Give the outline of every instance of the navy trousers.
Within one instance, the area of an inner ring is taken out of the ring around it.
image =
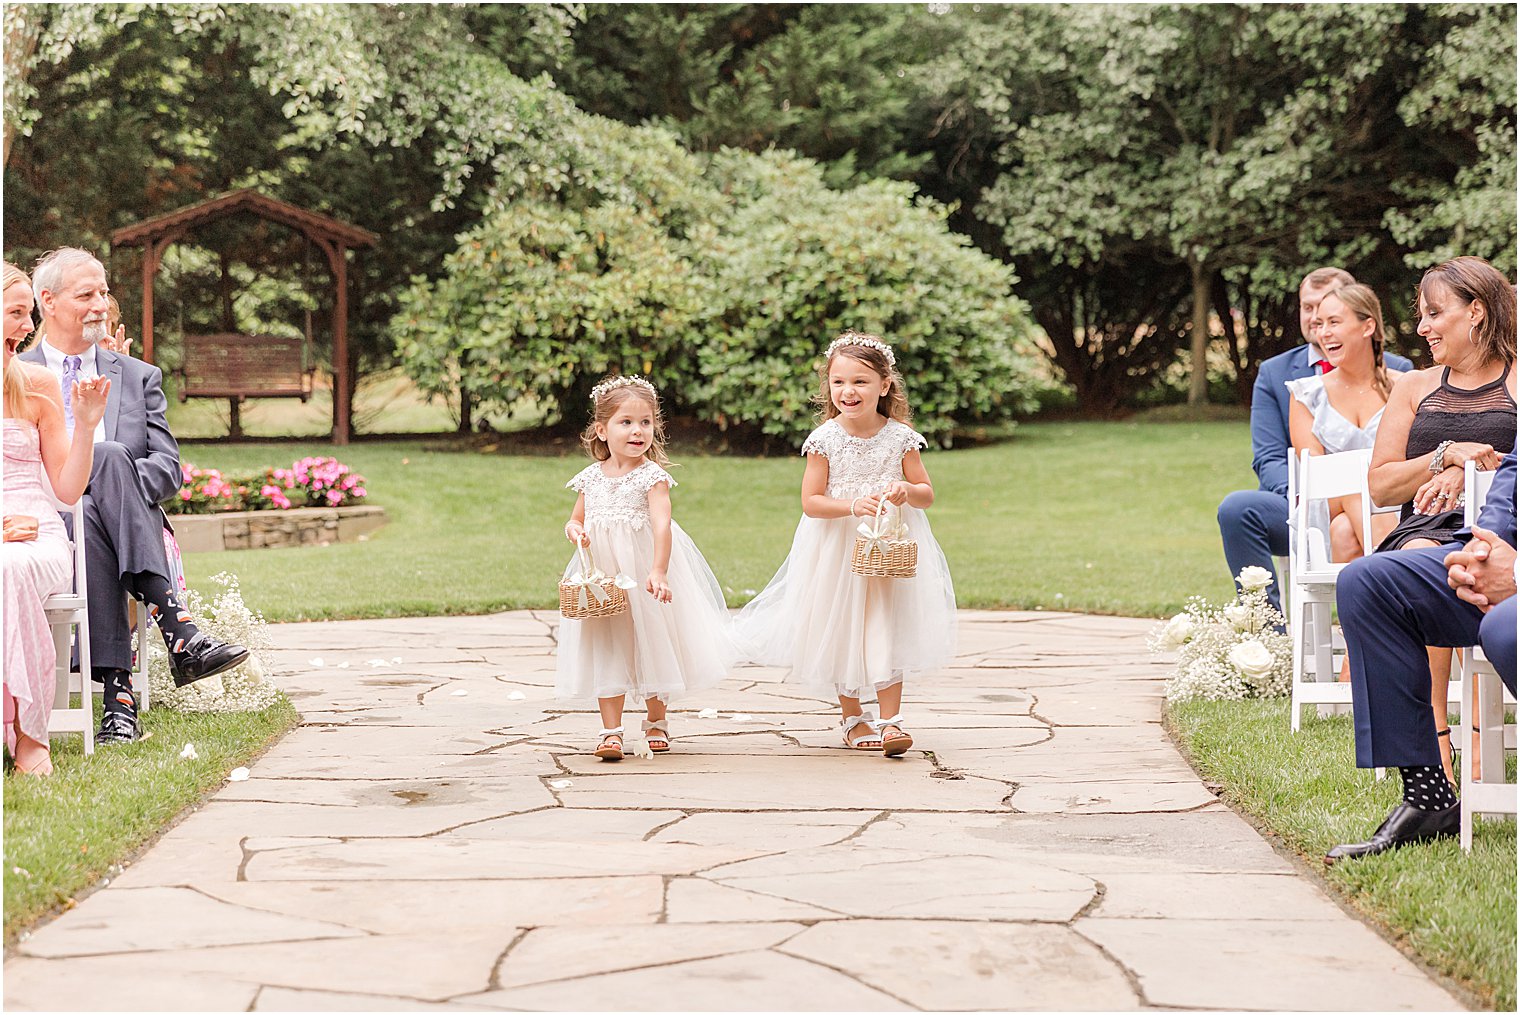
[[[1436,766],[1441,763],[1430,699],[1430,675],[1425,646],[1464,647],[1479,644],[1482,630],[1495,647],[1491,654],[1486,639],[1483,647],[1512,693],[1515,687],[1515,600],[1511,598],[1485,614],[1456,597],[1447,584],[1446,555],[1463,544],[1451,543],[1441,546],[1378,553],[1350,562],[1337,579],[1337,606],[1350,658],[1357,766],[1362,767]]]
[[[1217,515],[1225,556],[1232,578],[1247,566],[1258,566],[1275,573],[1273,556],[1289,556],[1288,504],[1286,496],[1262,490],[1231,492],[1220,504]],[[1267,590],[1270,601],[1276,609],[1281,610],[1281,596],[1275,581]]]

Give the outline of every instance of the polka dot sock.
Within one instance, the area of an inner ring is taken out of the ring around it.
[[[1403,801],[1417,810],[1428,811],[1444,810],[1457,803],[1458,798],[1440,765],[1399,767],[1403,783]]]
[[[131,587],[134,594],[147,604],[150,619],[163,636],[166,645],[171,652],[178,652],[199,632],[190,614],[173,591],[167,578],[149,572],[140,572],[133,575]]]

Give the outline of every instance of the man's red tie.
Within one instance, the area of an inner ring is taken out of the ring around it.
[[[1334,365],[1325,359],[1320,359],[1315,364],[1320,374],[1324,374],[1330,372],[1334,369]]]

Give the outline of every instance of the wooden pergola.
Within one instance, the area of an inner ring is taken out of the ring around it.
[[[154,283],[167,248],[193,230],[213,221],[245,212],[286,226],[303,234],[326,254],[335,284],[335,299],[332,320],[333,358],[334,443],[345,444],[350,440],[352,417],[347,336],[348,291],[347,250],[376,246],[379,235],[352,224],[266,196],[252,189],[240,189],[113,231],[111,238],[113,247],[143,246],[142,354],[145,361],[154,362]]]

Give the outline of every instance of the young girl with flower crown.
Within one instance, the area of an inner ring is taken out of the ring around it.
[[[619,376],[604,380],[592,390],[593,415],[581,441],[594,461],[566,484],[580,494],[564,531],[568,540],[587,550],[595,569],[618,577],[628,592],[628,610],[610,617],[584,620],[563,619],[559,628],[556,687],[559,698],[596,697],[603,726],[594,754],[606,761],[624,758],[623,711],[628,694],[646,702],[645,741],[652,754],[671,750],[667,706],[675,697],[718,684],[736,660],[729,617],[719,584],[693,542],[672,519],[670,489],[678,484],[666,470],[665,436],[656,388],[638,376]],[[565,571],[567,579],[580,573],[579,551]],[[635,579],[643,578],[641,595]]]
[[[790,667],[790,675],[812,694],[840,702],[844,743],[854,749],[900,757],[914,743],[900,715],[904,679],[938,669],[954,654],[956,617],[954,594],[948,567],[923,512],[934,503],[934,490],[918,451],[928,443],[909,426],[910,410],[892,350],[878,337],[847,330],[828,347],[820,372],[821,388],[818,401],[824,422],[802,444],[807,463],[802,484],[803,513],[788,557],[766,588],[741,613],[737,624],[742,645],[753,662]],[[913,578],[862,577],[851,571],[851,558],[862,519],[871,524],[883,506],[897,513],[919,550]],[[862,698],[875,696],[883,718],[877,719],[862,709]]]

